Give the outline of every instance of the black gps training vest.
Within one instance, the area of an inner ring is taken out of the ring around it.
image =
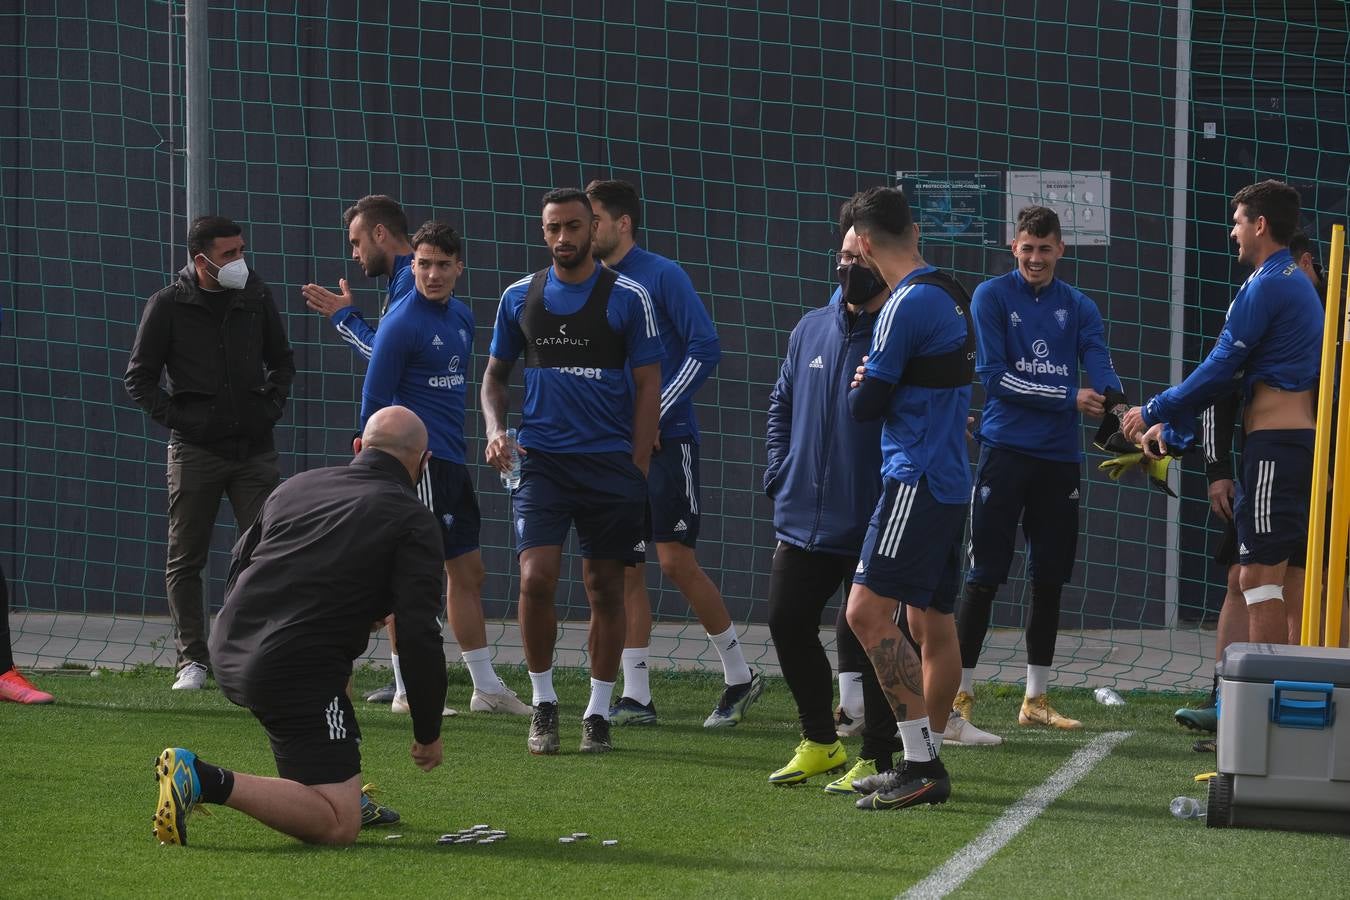
[[[554,368],[582,367],[604,369],[622,369],[627,362],[627,349],[624,337],[610,326],[607,315],[609,299],[618,275],[614,270],[601,266],[586,303],[572,315],[558,315],[546,309],[543,296],[549,268],[535,273],[527,290],[519,320],[525,339],[525,367]]]
[[[976,336],[970,313],[970,298],[964,288],[950,276],[940,271],[933,271],[916,277],[909,283],[934,285],[944,290],[955,302],[958,313],[963,317],[966,327],[966,338],[963,346],[945,353],[916,357],[909,360],[898,384],[934,388],[953,388],[970,385],[974,377],[976,358]]]

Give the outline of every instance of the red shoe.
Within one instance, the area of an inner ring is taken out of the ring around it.
[[[55,701],[54,695],[39,690],[31,683],[15,668],[11,667],[8,671],[0,675],[0,701],[8,701],[23,704],[49,704]]]

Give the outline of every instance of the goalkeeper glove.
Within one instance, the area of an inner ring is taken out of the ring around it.
[[[1122,475],[1134,466],[1138,466],[1144,470],[1151,484],[1172,497],[1177,497],[1168,484],[1168,471],[1172,457],[1166,456],[1157,460],[1147,460],[1140,450],[1136,448],[1130,452],[1121,453],[1100,463],[1098,468],[1114,481],[1119,481]]]
[[[1123,474],[1132,467],[1140,464],[1143,460],[1143,453],[1136,448],[1131,452],[1121,453],[1100,463],[1098,468],[1107,474],[1112,481],[1119,481]]]

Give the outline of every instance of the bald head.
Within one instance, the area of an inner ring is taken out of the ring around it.
[[[408,471],[411,479],[415,482],[419,478],[423,455],[427,451],[428,439],[426,428],[418,416],[406,407],[390,406],[378,410],[368,420],[356,450],[375,449],[389,454],[399,460]]]

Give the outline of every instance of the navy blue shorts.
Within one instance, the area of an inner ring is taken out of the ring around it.
[[[1314,433],[1313,429],[1257,430],[1246,435],[1241,458],[1241,474],[1237,484],[1234,514],[1239,541],[1238,558],[1241,564],[1274,565],[1285,561],[1298,568],[1305,564],[1313,467]]]
[[[1080,467],[1078,463],[1043,459],[1015,451],[983,445],[981,449],[971,501],[970,567],[965,580],[992,587],[1006,583],[1014,554],[1019,521],[1026,541],[1028,578],[1036,583],[1065,584],[1072,578],[1079,530]]]
[[[555,454],[533,449],[522,457],[520,486],[512,494],[517,553],[536,546],[563,546],[570,528],[574,523],[582,555],[585,559],[618,560],[632,566],[643,562],[648,537],[646,480],[627,452]]]
[[[686,438],[662,443],[661,450],[653,454],[648,475],[648,492],[650,508],[652,540],[659,543],[678,542],[694,548],[699,532],[699,446]]]
[[[872,515],[853,582],[863,585],[877,594],[917,608],[952,614],[959,586],[960,557],[967,512],[965,504],[945,504],[937,502],[929,491],[926,478],[911,486],[887,477],[883,484],[883,493]]]
[[[416,489],[418,497],[436,516],[440,523],[445,560],[450,560],[480,548],[481,516],[472,480],[466,465],[432,457]]]

